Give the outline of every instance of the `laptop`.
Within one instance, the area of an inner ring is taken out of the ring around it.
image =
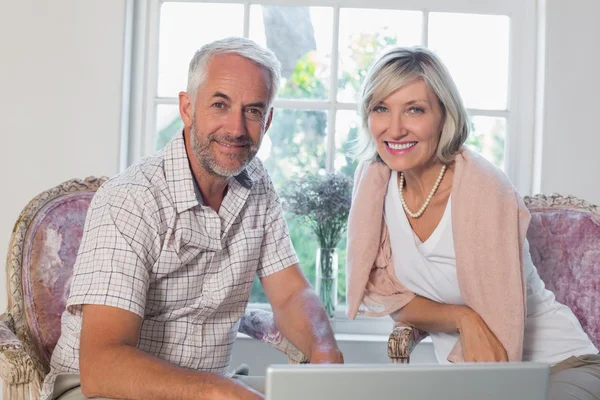
[[[333,365],[272,365],[267,368],[265,387],[267,400],[396,400],[400,399],[421,400],[469,400],[473,399],[498,400],[546,400],[550,366],[546,364],[525,362],[523,363],[466,363],[445,365],[413,364],[355,364]]]

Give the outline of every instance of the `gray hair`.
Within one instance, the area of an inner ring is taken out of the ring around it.
[[[270,106],[278,93],[281,76],[281,64],[272,51],[261,46],[249,39],[238,37],[228,37],[203,45],[195,54],[190,62],[188,75],[187,92],[191,99],[192,104],[194,104],[198,89],[205,79],[206,73],[206,67],[211,57],[215,55],[226,54],[237,54],[251,61],[264,68],[268,73],[270,82],[268,83],[270,91],[268,105]]]
[[[445,120],[437,150],[437,158],[444,163],[450,163],[468,137],[469,131],[469,119],[458,90],[450,74],[437,55],[424,47],[398,47],[385,52],[370,68],[362,85],[359,102],[359,113],[362,122],[363,134],[359,137],[355,151],[356,156],[362,160],[369,161],[378,159],[375,141],[369,131],[368,124],[368,119],[370,111],[393,92],[418,78],[422,78],[435,93],[440,102]]]

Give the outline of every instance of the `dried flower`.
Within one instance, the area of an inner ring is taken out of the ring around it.
[[[324,175],[307,175],[303,177],[291,180],[289,184],[283,189],[282,196],[284,208],[304,221],[313,231],[317,237],[320,247],[325,248],[335,248],[345,231],[352,198],[352,180],[342,173],[331,173]]]

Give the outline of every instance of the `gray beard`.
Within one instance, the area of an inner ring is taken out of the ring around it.
[[[197,136],[196,124],[195,117],[192,121],[191,132],[191,143],[193,151],[196,156],[198,161],[205,170],[211,174],[221,177],[228,178],[236,176],[241,173],[257,154],[259,147],[248,138],[233,138],[226,136],[209,135],[206,139],[200,141]],[[229,156],[230,159],[239,161],[239,166],[235,167],[230,167],[224,166],[218,163],[216,158],[211,150],[211,142],[216,141],[223,143],[229,143],[239,145],[250,145],[250,151],[242,158],[233,155]]]

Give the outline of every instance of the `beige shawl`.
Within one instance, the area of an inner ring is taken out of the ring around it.
[[[455,167],[452,188],[452,225],[456,258],[458,283],[462,297],[466,304],[479,314],[506,349],[510,361],[521,361],[526,310],[526,299],[523,271],[523,248],[530,216],[521,198],[504,173],[475,152],[463,148],[455,158]],[[355,174],[353,201],[348,222],[347,279],[347,315],[354,320],[358,313],[374,316],[388,315],[409,303],[415,296],[395,276],[387,227],[383,218],[384,201],[390,176],[390,168],[383,161],[360,165]],[[459,340],[447,359],[453,362],[464,361]]]

